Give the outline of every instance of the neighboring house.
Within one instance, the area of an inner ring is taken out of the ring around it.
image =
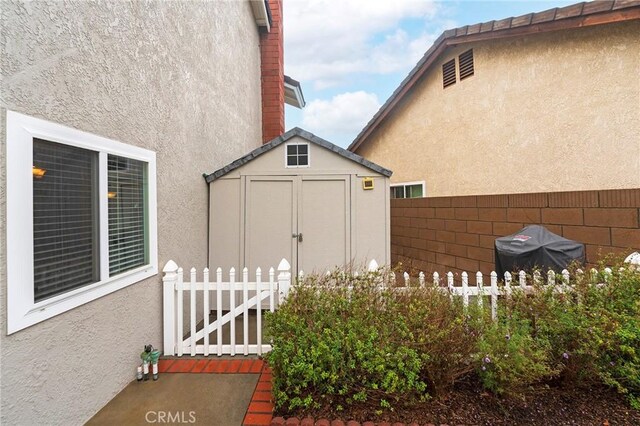
[[[434,196],[538,192],[640,187],[640,1],[598,1],[574,5],[445,31],[352,143],[348,149],[393,170],[391,195],[395,197]]]
[[[253,272],[258,266],[264,271],[278,264],[283,257],[289,261],[294,271],[319,272],[352,264],[362,266],[374,258],[380,265],[390,263],[389,178],[391,172],[348,151],[299,128],[295,128],[207,176],[210,187],[210,264],[220,266],[224,269],[248,267]]]
[[[208,186],[201,173],[221,166],[283,133],[285,92],[292,103],[304,104],[299,85],[290,82],[285,91],[282,52],[282,0],[223,2],[4,2],[1,9],[2,52],[0,57],[2,104],[0,112],[2,153],[0,212],[0,358],[0,424],[82,424],[132,380],[144,344],[162,345],[162,289],[158,270],[170,259],[200,269],[207,265]]]

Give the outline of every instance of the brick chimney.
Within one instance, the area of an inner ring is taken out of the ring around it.
[[[282,24],[283,16],[282,0],[268,0],[272,20],[270,32],[263,32],[260,39],[261,65],[262,107],[262,138],[263,144],[284,133],[284,105],[285,101],[284,78],[283,30]]]

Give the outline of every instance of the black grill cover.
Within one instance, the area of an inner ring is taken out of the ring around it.
[[[559,236],[538,225],[529,225],[518,232],[508,236],[497,238],[495,242],[495,253],[496,271],[499,277],[503,277],[505,272],[512,272],[518,270],[529,270],[534,267],[540,267],[544,270],[552,269],[559,273],[568,266],[571,262],[576,261],[582,264],[585,259],[585,249],[583,244]]]

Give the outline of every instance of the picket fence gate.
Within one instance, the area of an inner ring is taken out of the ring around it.
[[[215,281],[211,282],[208,268],[203,269],[203,282],[196,281],[196,268],[191,268],[189,281],[185,283],[182,268],[172,261],[167,262],[163,270],[164,355],[174,355],[181,356],[186,353],[192,356],[199,354],[206,356],[212,354],[234,356],[239,353],[244,355],[255,354],[260,355],[271,350],[271,345],[262,341],[262,311],[268,298],[271,313],[286,297],[290,287],[291,279],[290,266],[286,259],[282,259],[276,272],[272,266],[268,272],[268,279],[263,281],[261,268],[255,270],[255,281],[249,281],[249,270],[245,267],[242,272],[241,281],[236,281],[236,272],[234,268],[229,269],[229,281],[222,281],[222,268],[217,268]],[[256,344],[249,344],[249,311],[254,307],[256,312]],[[186,296],[189,301],[189,335],[184,338],[184,300]],[[243,334],[242,343],[236,343],[236,317],[243,315]],[[215,294],[216,308],[216,320],[210,323],[210,298]],[[198,328],[197,316],[198,312],[196,308],[198,300],[202,302],[202,327]],[[228,343],[223,343],[223,326],[229,323]],[[236,305],[236,292],[242,292],[241,304]],[[229,301],[229,312],[223,312],[223,301]],[[216,344],[210,344],[210,335],[216,331]],[[249,292],[255,292],[255,296],[249,297]],[[203,344],[197,344],[201,339]]]

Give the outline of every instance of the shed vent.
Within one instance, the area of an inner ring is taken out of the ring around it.
[[[459,55],[459,69],[460,81],[467,77],[472,76],[474,73],[473,50],[471,49]]]
[[[455,58],[443,64],[442,68],[443,72],[443,88],[445,88],[456,83],[456,75],[455,62]]]

